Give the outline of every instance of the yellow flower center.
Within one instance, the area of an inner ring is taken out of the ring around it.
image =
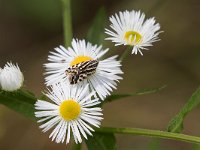
[[[70,121],[75,119],[79,117],[77,116],[79,116],[81,112],[81,108],[80,104],[73,100],[65,100],[67,101],[63,101],[60,106],[59,111],[60,109],[60,114],[64,120],[65,119],[66,121]]]
[[[91,57],[87,56],[79,56],[75,58],[74,59],[70,64],[70,66],[72,66],[86,61],[93,60]]]
[[[139,32],[131,31],[127,31],[124,36],[124,38],[127,42],[127,43],[131,45],[135,45],[139,43],[139,41],[140,43],[142,38],[141,34],[137,33]]]

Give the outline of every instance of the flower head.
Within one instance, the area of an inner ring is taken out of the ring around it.
[[[107,34],[111,36],[105,39],[110,40],[115,43],[116,43],[115,46],[120,45],[128,45],[133,46],[132,53],[132,54],[136,54],[139,52],[142,56],[143,54],[141,50],[148,50],[147,46],[152,46],[152,43],[159,40],[158,36],[160,32],[157,32],[160,30],[160,26],[157,22],[156,24],[154,18],[150,18],[145,21],[145,14],[140,12],[141,11],[133,11],[135,10],[128,12],[130,11],[119,12],[119,14],[115,14],[115,15],[110,17],[111,25],[109,26],[113,29],[112,30],[106,29],[106,34]]]
[[[95,90],[99,96],[102,100],[108,95],[109,95],[112,90],[116,88],[116,83],[119,79],[123,79],[118,75],[122,74],[120,67],[121,66],[120,62],[116,60],[117,56],[113,56],[103,60],[100,60],[103,55],[109,50],[107,49],[103,50],[101,46],[93,45],[84,41],[86,40],[75,40],[75,38],[72,42],[72,47],[66,49],[62,46],[55,48],[55,52],[51,52],[48,58],[49,63],[45,64],[47,77],[45,79],[47,85],[50,85],[61,82],[67,82],[73,85],[77,86],[82,85],[84,86],[89,83],[91,89]]]
[[[58,84],[51,87],[52,91],[48,90],[50,91],[45,95],[54,102],[52,103],[46,101],[38,100],[35,105],[36,112],[35,113],[36,117],[41,119],[37,122],[46,122],[39,127],[43,129],[43,132],[45,132],[52,128],[54,128],[49,137],[56,141],[58,143],[62,142],[63,143],[66,139],[66,145],[70,140],[70,134],[72,130],[73,137],[76,143],[81,143],[82,141],[81,134],[87,139],[87,134],[92,135],[91,131],[95,131],[91,128],[91,124],[92,125],[98,128],[102,119],[102,112],[101,108],[94,106],[100,103],[98,98],[92,99],[95,93],[93,90],[90,94],[89,91],[89,86],[82,87],[76,88],[77,87],[69,88],[64,84]]]
[[[15,65],[11,63],[7,63],[2,70],[1,68],[0,71],[0,83],[2,90],[9,91],[14,91],[20,89],[23,84],[24,80],[24,77],[17,64]]]

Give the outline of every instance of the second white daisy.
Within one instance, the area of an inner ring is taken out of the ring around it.
[[[47,77],[46,78],[46,85],[50,85],[61,82],[67,82],[72,85],[76,85],[78,86],[83,85],[83,86],[89,83],[91,89],[96,91],[99,96],[102,100],[108,95],[109,95],[112,90],[116,88],[117,84],[116,83],[119,79],[123,79],[119,75],[123,73],[120,68],[121,64],[119,63],[121,62],[116,60],[117,56],[113,56],[104,60],[100,60],[103,55],[109,50],[107,49],[103,51],[102,46],[93,45],[90,43],[86,43],[85,40],[75,40],[75,38],[72,42],[72,47],[66,49],[62,46],[55,48],[55,52],[51,52],[48,58],[49,63],[45,64]]]
[[[38,100],[35,105],[36,112],[35,113],[36,117],[41,119],[37,122],[44,122],[40,127],[45,132],[53,128],[54,128],[49,137],[56,141],[58,143],[66,141],[66,145],[68,142],[69,144],[71,131],[72,131],[73,136],[76,143],[81,143],[82,139],[81,135],[87,139],[87,134],[92,135],[91,131],[95,131],[91,127],[91,125],[99,128],[100,122],[102,119],[102,112],[101,108],[94,106],[99,104],[98,98],[94,99],[90,98],[94,96],[95,92],[93,91],[89,93],[89,89],[88,86],[84,87],[77,88],[73,87],[74,88],[69,88],[64,84],[60,84],[52,86],[52,92],[50,89],[46,96],[54,102],[52,103],[46,101]]]
[[[117,43],[114,45],[128,45],[133,46],[132,53],[132,54],[136,54],[139,52],[142,56],[143,54],[141,50],[148,50],[147,46],[152,46],[152,43],[159,40],[158,36],[159,34],[160,26],[157,22],[156,24],[154,18],[150,18],[145,21],[145,15],[144,13],[140,13],[140,11],[133,11],[135,10],[128,12],[130,11],[119,12],[119,14],[115,14],[115,15],[110,17],[111,25],[109,26],[113,29],[112,30],[106,29],[106,33],[111,36],[105,39],[110,40],[115,43]]]

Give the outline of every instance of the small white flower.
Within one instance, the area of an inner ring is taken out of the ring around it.
[[[155,20],[154,18],[150,18],[145,21],[145,14],[140,12],[141,11],[133,11],[135,10],[128,12],[130,11],[119,12],[119,14],[115,14],[115,15],[110,17],[111,25],[109,26],[113,29],[111,30],[105,29],[107,34],[111,36],[111,37],[106,38],[106,40],[110,40],[115,43],[116,43],[115,46],[120,45],[128,45],[133,46],[132,53],[132,54],[136,54],[139,52],[142,56],[143,54],[141,50],[148,50],[147,46],[152,46],[152,42],[159,41],[158,35],[162,32],[157,32],[161,29],[160,28],[159,22],[155,24]]]
[[[14,91],[20,89],[23,84],[24,80],[24,77],[17,64],[15,65],[11,63],[8,62],[4,67],[3,69],[0,69],[0,83],[2,90],[9,91]]]
[[[119,63],[121,62],[116,60],[117,56],[113,56],[103,60],[100,60],[103,55],[109,50],[107,49],[103,51],[102,46],[93,45],[90,43],[86,43],[85,40],[77,40],[73,39],[72,43],[72,47],[66,49],[62,46],[55,48],[55,52],[51,52],[51,53],[48,57],[49,63],[45,64],[46,70],[47,75],[45,79],[47,85],[52,85],[59,82],[64,82],[66,81],[71,84],[78,85],[76,86],[82,85],[84,86],[89,83],[91,89],[96,91],[99,96],[102,100],[108,95],[110,95],[110,92],[114,89],[116,89],[117,83],[116,83],[119,79],[123,79],[119,75],[123,73],[120,68],[121,64]]]
[[[49,137],[50,138],[58,143],[62,142],[63,143],[66,139],[66,145],[70,140],[70,134],[72,130],[74,139],[76,143],[81,143],[82,141],[81,135],[82,136],[87,139],[87,134],[92,135],[91,131],[95,131],[91,127],[91,125],[99,128],[100,122],[103,118],[101,116],[103,115],[101,108],[94,106],[100,103],[98,98],[92,99],[95,93],[93,90],[90,94],[89,91],[89,86],[81,87],[75,88],[77,87],[69,88],[65,84],[61,83],[62,84],[52,85],[52,91],[47,92],[46,96],[54,102],[52,103],[46,101],[38,100],[35,105],[36,112],[35,113],[36,117],[41,119],[37,122],[45,122],[40,127],[45,132],[52,128],[54,128]]]

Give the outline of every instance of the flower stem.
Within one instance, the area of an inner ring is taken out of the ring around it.
[[[131,46],[127,46],[129,47],[125,50],[124,51],[121,56],[119,60],[121,61],[125,58],[126,58],[132,48]]]
[[[62,1],[63,13],[63,23],[64,39],[64,43],[65,47],[66,47],[70,46],[73,34],[72,30],[72,26],[71,11],[71,6],[70,8],[71,3],[70,0],[60,0]]]
[[[183,134],[167,132],[163,131],[153,130],[146,129],[134,128],[118,128],[106,127],[102,127],[98,129],[96,129],[96,132],[105,133],[110,133],[127,134],[140,135],[145,136],[156,137],[166,139],[171,139],[176,140],[183,141],[191,143],[195,143],[199,144],[200,142],[200,138],[198,137]]]
[[[74,143],[73,144],[72,150],[81,150],[81,143],[78,144]]]

